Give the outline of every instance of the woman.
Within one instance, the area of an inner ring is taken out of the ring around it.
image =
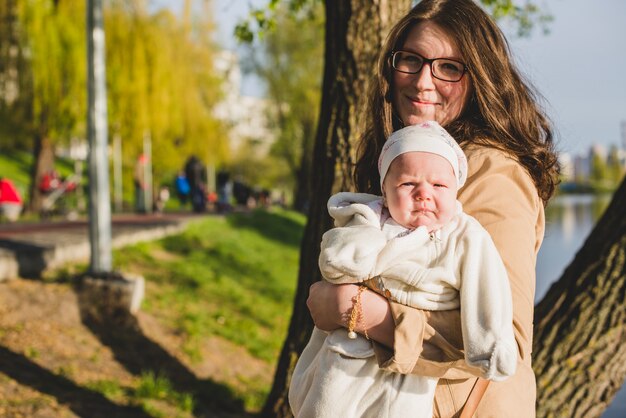
[[[376,162],[386,137],[401,127],[431,120],[439,122],[459,141],[468,158],[469,167],[468,178],[458,197],[467,213],[478,219],[492,237],[507,269],[513,297],[513,322],[519,353],[519,360],[516,374],[504,382],[490,383],[478,406],[476,417],[535,417],[535,378],[531,366],[532,329],[535,283],[535,265],[544,230],[544,206],[555,190],[558,176],[558,164],[553,147],[551,127],[531,90],[513,66],[505,37],[491,18],[471,0],[423,0],[395,25],[382,49],[370,99],[368,130],[361,144],[355,175],[358,191],[380,194]],[[381,368],[400,373],[426,374],[439,377],[434,412],[436,417],[452,417],[462,409],[476,383],[476,378],[459,366],[455,352],[461,341],[458,311],[427,312],[392,303],[370,291],[361,294],[363,320],[357,324],[356,331],[364,333],[377,342],[377,357]],[[327,331],[346,326],[357,290],[355,285],[334,285],[319,281],[311,287],[308,305],[316,326]]]

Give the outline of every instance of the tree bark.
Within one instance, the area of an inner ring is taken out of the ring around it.
[[[313,324],[305,303],[310,285],[321,278],[317,265],[321,236],[330,226],[330,220],[326,208],[326,203],[333,189],[349,190],[354,156],[354,142],[362,134],[363,124],[359,123],[366,110],[366,95],[369,78],[373,71],[379,49],[391,24],[398,20],[410,7],[410,0],[373,2],[365,0],[329,0],[325,2],[326,11],[325,58],[321,108],[313,154],[314,175],[309,179],[311,190],[308,220],[302,241],[298,283],[289,331],[280,356],[272,388],[262,412],[263,416],[292,417],[287,398],[290,377],[299,355],[307,343],[313,328]]]
[[[39,185],[44,174],[54,169],[54,151],[52,142],[48,134],[42,132],[35,134],[33,152],[33,164],[31,168],[31,174],[29,190],[29,196],[28,211],[32,213],[38,213],[42,209],[43,195],[39,188]]]
[[[307,120],[303,122],[303,142],[302,146],[303,150],[299,165],[295,172],[296,179],[294,191],[294,199],[293,208],[298,211],[303,213],[307,213],[311,197],[311,178],[313,173],[312,166],[312,154],[314,139],[312,132],[315,130],[315,124],[313,120]]]
[[[626,376],[626,249],[626,179],[614,194],[610,204],[573,261],[535,309],[534,350],[534,369],[537,375],[537,417],[600,417],[622,385]]]

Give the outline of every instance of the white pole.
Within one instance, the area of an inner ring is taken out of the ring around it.
[[[107,142],[108,134],[106,86],[105,37],[103,22],[102,0],[87,0],[87,37],[88,69],[88,138],[90,147],[89,152],[89,225],[91,252],[90,267],[91,273],[103,273],[110,272],[112,268],[111,223],[107,149]]]
[[[153,194],[152,175],[152,157],[151,136],[149,132],[144,133],[143,149],[143,153],[145,157],[144,172],[144,182],[145,186],[144,195],[144,206],[146,213],[152,213]]]

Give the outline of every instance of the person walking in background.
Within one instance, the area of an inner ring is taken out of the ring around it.
[[[185,165],[185,175],[189,184],[190,190],[190,196],[192,207],[194,212],[202,212],[206,211],[207,201],[205,181],[206,177],[206,170],[203,163],[193,154],[187,161]]]
[[[146,193],[148,186],[146,182],[147,157],[142,153],[137,159],[134,170],[134,174],[135,204],[135,212],[140,213],[147,213],[146,198]]]
[[[185,173],[181,169],[178,173],[175,179],[174,184],[177,198],[182,206],[186,205],[190,195],[191,191],[191,187]]]

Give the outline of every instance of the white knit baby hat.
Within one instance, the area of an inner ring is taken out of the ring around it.
[[[467,177],[467,159],[463,151],[451,135],[435,121],[428,121],[421,123],[405,127],[393,133],[386,141],[381,152],[378,162],[378,167],[380,175],[380,183],[382,188],[383,182],[388,170],[393,160],[400,155],[409,152],[426,152],[439,155],[449,161],[453,168],[459,190],[464,184]]]

